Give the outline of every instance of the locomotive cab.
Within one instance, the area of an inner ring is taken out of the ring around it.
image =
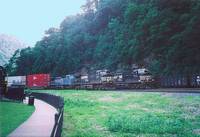
[[[154,81],[153,77],[149,70],[145,69],[146,68],[142,68],[140,69],[135,69],[133,72],[133,74],[138,76],[139,78],[139,82],[150,82]]]

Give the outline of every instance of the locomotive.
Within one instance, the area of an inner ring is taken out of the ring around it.
[[[104,70],[98,70],[90,72],[77,73],[73,75],[67,75],[73,77],[72,79],[67,79],[72,82],[66,86],[67,85],[63,82],[66,77],[64,78],[60,78],[54,81],[55,84],[57,80],[58,81],[60,82],[57,82],[57,87],[69,88],[78,89],[126,89],[145,88],[153,88],[154,84],[153,83],[155,82],[152,76],[147,69],[143,69],[143,72],[138,72],[142,70],[139,69],[134,72],[117,72],[113,73],[106,69],[102,69]]]

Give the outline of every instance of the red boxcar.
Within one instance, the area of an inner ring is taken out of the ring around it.
[[[27,78],[27,85],[29,88],[36,87],[48,87],[50,82],[50,75],[48,74],[36,74],[32,75],[28,75]]]

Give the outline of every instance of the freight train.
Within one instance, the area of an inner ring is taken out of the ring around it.
[[[22,87],[34,89],[138,89],[163,87],[166,88],[177,88],[192,87],[196,88],[200,87],[200,77],[199,73],[188,76],[189,75],[181,75],[165,76],[153,77],[147,69],[143,68],[141,69],[135,69],[131,71],[125,72],[117,72],[113,73],[106,69],[87,72],[80,72],[63,76],[57,77],[53,77],[49,74],[36,74],[25,76],[12,76],[6,77],[8,87]]]
[[[141,69],[135,70],[131,72],[114,72],[116,73],[111,72],[106,69],[102,70],[99,70],[87,73],[86,72],[82,73],[69,74],[63,77],[51,77],[50,74],[36,74],[25,76],[17,76],[7,77],[8,85],[9,86],[21,86],[29,88],[33,88],[64,89],[124,89],[145,88],[150,88],[154,87],[155,83],[155,82],[152,76],[147,69]]]

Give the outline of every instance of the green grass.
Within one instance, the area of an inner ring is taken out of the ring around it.
[[[33,113],[34,109],[34,107],[33,106],[29,106],[19,103],[4,102],[0,102],[0,137],[4,137],[6,136],[19,126],[22,123]]]
[[[72,137],[133,137],[137,136],[148,137],[158,137],[162,136],[169,137],[173,136],[176,137],[195,137],[200,136],[200,96],[181,96],[172,94],[152,93],[141,93],[119,92],[97,91],[88,91],[66,90],[57,91],[55,90],[47,90],[45,91],[37,91],[40,92],[46,92],[58,95],[63,96],[65,100],[63,133],[62,134],[63,137],[67,136]]]

